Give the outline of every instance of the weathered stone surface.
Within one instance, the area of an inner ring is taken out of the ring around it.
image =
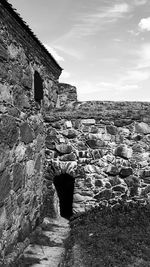
[[[97,195],[94,197],[98,200],[105,199],[107,200],[111,198],[112,198],[112,190],[110,189],[106,189],[102,191]]]
[[[106,172],[108,175],[115,176],[119,174],[119,170],[117,166],[115,166],[109,165],[106,171]]]
[[[126,189],[124,186],[120,185],[117,185],[113,187],[112,190],[114,191],[118,191],[122,193],[124,193]]]
[[[38,172],[40,172],[41,168],[41,155],[38,155],[38,156],[35,162],[35,170]]]
[[[75,203],[76,201],[78,203],[79,202],[83,202],[84,200],[84,196],[83,196],[78,193],[74,194],[73,198]]]
[[[128,186],[129,187],[138,186],[139,182],[139,181],[138,177],[137,177],[133,175],[132,175],[128,177],[124,180]]]
[[[141,173],[141,178],[150,177],[150,169],[145,169],[147,170],[143,170]]]
[[[34,135],[33,131],[27,122],[23,123],[20,127],[20,131],[21,141],[25,143],[26,144],[28,144],[32,142],[34,137]]]
[[[3,61],[7,61],[8,57],[8,52],[7,48],[5,44],[0,37],[0,60]]]
[[[0,208],[0,239],[1,237],[1,231],[4,226],[5,223],[7,218],[6,217],[6,211],[4,206]]]
[[[105,146],[105,145],[104,141],[100,140],[96,140],[94,139],[92,140],[87,140],[86,143],[89,147],[93,149],[97,149]]]
[[[121,169],[119,174],[121,178],[125,178],[133,174],[133,172],[132,168],[123,168]]]
[[[123,158],[128,159],[132,157],[132,148],[131,148],[126,145],[120,145],[120,147],[119,145],[115,151],[115,155]]]
[[[70,121],[65,121],[65,127],[68,128],[72,128],[72,122]]]
[[[104,186],[103,185],[103,182],[100,180],[96,180],[95,182],[95,186],[100,187]]]
[[[16,85],[14,88],[13,93],[13,102],[16,107],[21,110],[24,108],[30,108],[28,97],[25,94],[25,93],[20,86]]]
[[[24,169],[22,164],[18,163],[14,165],[13,170],[13,188],[15,192],[19,190],[18,189],[22,188],[23,187],[25,182]]]
[[[7,146],[5,144],[4,146],[0,146],[0,172],[4,171],[6,169],[6,165],[7,166],[10,164],[9,159],[9,151]]]
[[[2,84],[0,84],[0,97],[1,101],[5,101],[12,102],[12,97],[10,93],[10,87]]]
[[[1,173],[0,178],[0,203],[4,201],[6,197],[7,198],[8,197],[11,189],[10,176],[10,175],[7,171],[3,171],[5,172]]]
[[[29,220],[24,220],[23,222],[22,220],[20,231],[19,229],[18,238],[18,242],[23,242],[24,241],[26,237],[28,237],[31,232],[32,228],[31,227],[31,222],[30,224]]]
[[[76,156],[72,151],[70,154],[64,155],[60,157],[60,160],[63,161],[75,161],[76,160]]]
[[[77,131],[74,129],[67,129],[69,130],[64,130],[62,133],[64,136],[70,139],[74,138],[78,135],[78,131]]]
[[[148,134],[150,133],[150,126],[147,124],[143,122],[139,123],[136,123],[135,126],[135,132],[139,133]]]
[[[26,147],[22,144],[18,143],[20,144],[16,147],[15,154],[15,156],[17,160],[17,161],[21,161],[24,157],[25,155]]]
[[[91,125],[96,123],[95,119],[85,119],[81,120],[81,122],[82,124]]]
[[[98,133],[98,127],[94,125],[93,124],[90,128],[90,133],[94,133],[94,134]]]
[[[40,152],[44,146],[45,142],[45,136],[40,134],[39,133],[36,139],[37,140],[36,147],[36,152]]]
[[[32,77],[31,72],[28,68],[28,72],[26,69],[26,73],[23,73],[22,80],[21,81],[23,86],[28,89],[32,89]]]
[[[34,173],[34,164],[35,166],[34,160],[29,160],[28,162],[27,160],[26,167],[26,172],[29,177],[33,175]]]
[[[34,152],[32,147],[29,145],[28,145],[26,149],[26,153],[25,151],[26,156],[28,159],[32,159],[33,157]]]
[[[142,190],[141,194],[146,196],[149,192],[150,194],[150,185],[148,185],[143,189]]]
[[[116,135],[118,131],[116,126],[111,125],[107,125],[106,128],[107,132],[112,135]]]
[[[17,141],[19,134],[18,129],[16,123],[14,118],[13,120],[13,118],[9,116],[4,115],[1,117],[0,128],[0,143],[4,143],[10,146],[11,149],[13,146]]]
[[[45,140],[45,144],[48,149],[53,150],[54,150],[56,146],[55,145],[55,140],[54,142],[50,136],[47,136]]]
[[[56,144],[56,150],[62,154],[70,154],[72,151],[72,146],[67,144]]]
[[[61,129],[61,124],[58,122],[56,122],[52,124],[53,128],[55,128],[59,130]]]
[[[15,107],[9,107],[8,109],[7,107],[8,113],[8,114],[14,117],[17,117],[17,119],[20,115],[20,111]]]

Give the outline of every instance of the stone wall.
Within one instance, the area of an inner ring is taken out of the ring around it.
[[[72,108],[66,106],[66,110],[56,109],[55,111],[45,115],[46,126],[47,130],[46,145],[47,169],[45,177],[50,189],[54,176],[63,173],[67,173],[75,177],[75,185],[73,207],[74,213],[83,212],[88,210],[93,207],[97,206],[101,203],[107,206],[116,206],[123,202],[128,203],[138,201],[144,205],[150,201],[150,103],[130,102],[76,102]]]
[[[44,152],[45,132],[45,128],[42,115],[45,110],[50,110],[56,105],[57,95],[58,74],[60,70],[56,71],[57,69],[53,61],[32,37],[18,22],[13,15],[10,14],[7,9],[3,8],[0,3],[0,266],[9,265],[9,261],[15,259],[21,252],[28,243],[28,235],[34,228],[40,219],[43,200],[43,168],[45,160]],[[43,100],[36,102],[34,98],[35,94],[34,81],[34,76],[36,70],[41,79],[43,94]]]

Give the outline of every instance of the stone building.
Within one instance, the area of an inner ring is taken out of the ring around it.
[[[1,266],[6,266],[20,254],[28,244],[30,232],[38,225],[44,216],[56,216],[60,214],[68,219],[72,214],[84,212],[100,204],[114,208],[123,203],[145,205],[150,203],[150,104],[141,102],[81,102],[77,101],[76,87],[66,84],[61,84],[58,80],[62,69],[7,1],[1,0],[0,5],[0,262]]]
[[[0,262],[7,258],[13,258],[13,256],[9,257],[15,250],[17,255],[22,251],[27,242],[26,238],[38,222],[40,217],[43,198],[42,196],[43,184],[44,144],[45,132],[43,117],[44,110],[52,110],[56,105],[57,97],[58,79],[61,73],[62,69],[56,61],[15,11],[7,1],[1,0],[0,3]]]

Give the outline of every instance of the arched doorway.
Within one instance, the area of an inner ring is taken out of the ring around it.
[[[55,186],[59,198],[60,210],[60,215],[68,220],[73,214],[72,208],[73,200],[74,184],[75,180],[71,175],[64,173],[66,174],[61,174],[57,176],[55,176],[53,182]]]

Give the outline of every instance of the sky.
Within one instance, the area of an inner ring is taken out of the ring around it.
[[[9,0],[9,1],[34,32],[54,57],[62,68],[64,69],[60,78],[60,82],[68,83],[77,87],[78,100],[83,101],[91,100],[130,101],[150,101],[150,0]]]

